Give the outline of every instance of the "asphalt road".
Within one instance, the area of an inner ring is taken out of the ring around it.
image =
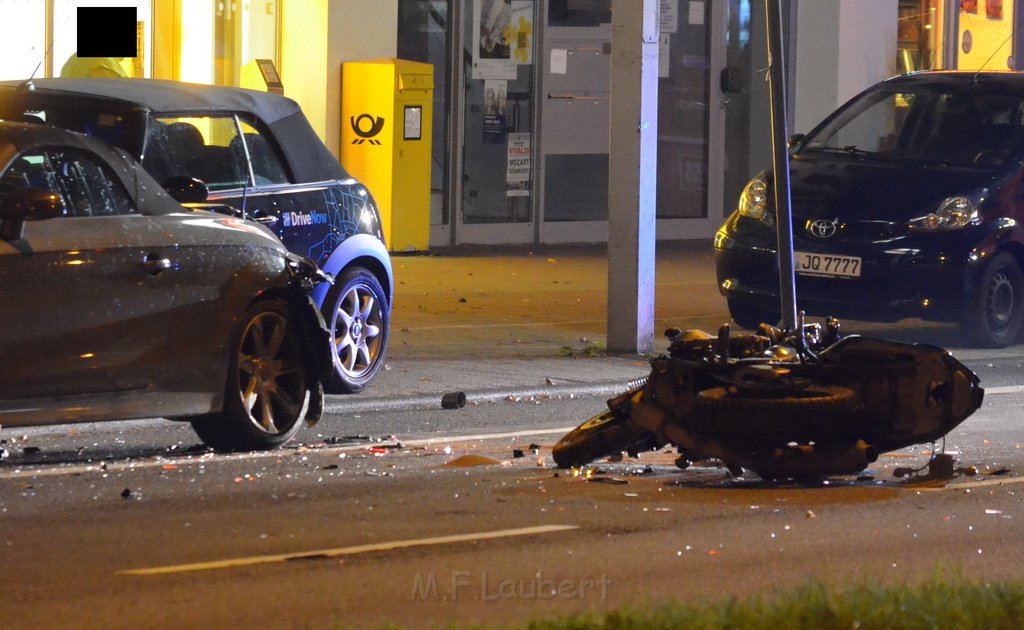
[[[603,395],[574,394],[479,400],[458,411],[409,403],[405,408],[333,414],[282,452],[219,456],[204,451],[187,426],[158,422],[3,431],[8,458],[0,466],[0,578],[6,586],[0,613],[6,627],[366,627],[388,622],[410,627],[433,627],[455,621],[505,623],[573,611],[596,611],[675,598],[703,600],[784,589],[816,578],[839,584],[860,580],[899,582],[953,573],[985,580],[1020,579],[1024,522],[1022,457],[1020,356],[1008,350],[971,362],[989,388],[984,407],[948,436],[945,450],[980,473],[933,486],[892,476],[894,468],[924,466],[930,445],[885,455],[861,477],[840,477],[808,485],[764,484],[752,476],[738,479],[711,465],[679,471],[670,451],[597,466],[589,479],[552,468],[550,446],[566,429],[602,407]]]
[[[896,467],[921,467],[929,460],[930,444],[883,456],[863,477],[839,477],[809,485],[763,484],[754,477],[735,479],[711,464],[679,471],[671,451],[593,467],[590,479],[553,468],[549,447],[567,430],[603,408],[605,398],[648,368],[643,357],[585,357],[604,342],[607,265],[594,248],[396,258],[396,297],[389,368],[363,396],[331,399],[328,416],[289,447],[269,454],[217,455],[205,451],[187,425],[155,421],[0,430],[0,581],[0,621],[10,628],[369,627],[388,622],[409,627],[439,627],[455,621],[506,623],[574,611],[598,611],[680,597],[699,601],[785,589],[816,578],[840,585],[855,580],[897,582],[953,573],[979,579],[1022,579],[1022,410],[1024,347],[986,352],[961,348],[954,327],[913,321],[890,325],[847,322],[847,331],[943,345],[980,374],[987,391],[985,406],[949,435],[944,449],[978,472],[932,486],[892,475]],[[714,330],[726,319],[706,244],[659,244],[657,325]],[[465,409],[440,410],[440,394],[457,390],[470,395]]]

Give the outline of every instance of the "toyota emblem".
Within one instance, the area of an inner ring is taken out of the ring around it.
[[[806,228],[807,232],[816,237],[822,239],[829,238],[836,234],[837,229],[838,219],[829,220],[827,219],[816,219],[807,221]]]

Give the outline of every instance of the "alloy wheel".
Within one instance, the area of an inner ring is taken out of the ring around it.
[[[258,430],[270,435],[276,435],[290,431],[300,416],[305,396],[305,386],[303,373],[295,346],[288,338],[288,322],[285,316],[275,311],[265,311],[258,314],[250,321],[243,334],[238,357],[238,383],[242,407]]]
[[[991,328],[996,331],[1002,331],[1011,325],[1014,316],[1015,298],[1014,286],[1005,270],[1001,270],[992,277],[988,286],[987,313]]]
[[[339,367],[349,378],[360,378],[372,367],[382,348],[384,323],[381,316],[382,305],[378,304],[375,296],[370,287],[362,283],[357,283],[352,285],[338,303],[332,328],[336,355]]]

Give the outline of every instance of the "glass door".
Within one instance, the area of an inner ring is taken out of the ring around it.
[[[400,0],[398,7],[398,37],[397,48],[398,58],[432,64],[434,77],[431,159],[430,209],[431,243],[435,245],[448,245],[450,240],[448,229],[451,214],[447,196],[449,143],[448,136],[448,102],[449,86],[450,10],[451,0]]]
[[[670,0],[662,4],[659,52],[659,84],[657,228],[658,239],[698,239],[711,237],[735,202],[727,191],[746,178],[749,126],[750,7],[750,0],[730,0],[726,2],[686,2]]]
[[[455,229],[457,242],[496,243],[517,243],[533,241],[534,186],[532,181],[534,104],[534,34],[535,2],[531,0],[466,0],[461,3],[459,59],[463,85],[460,122],[461,178]]]

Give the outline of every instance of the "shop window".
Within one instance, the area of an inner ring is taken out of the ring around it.
[[[45,72],[43,65],[46,48],[45,35],[45,2],[41,0],[0,0],[0,11],[5,23],[18,25],[18,27],[5,29],[0,41],[0,80],[9,80],[26,79],[33,75],[44,76]]]
[[[93,0],[55,0],[53,7],[53,38],[52,47],[53,75],[58,76],[63,65],[75,52],[79,25],[77,19],[78,7],[96,6],[100,4],[105,7],[130,7],[136,9],[136,19],[139,27],[140,41],[137,58],[124,58],[121,63],[129,77],[150,77],[152,14],[152,0],[103,0],[102,4]]]
[[[549,0],[548,9],[548,25],[555,26],[590,27],[611,22],[611,0]]]

